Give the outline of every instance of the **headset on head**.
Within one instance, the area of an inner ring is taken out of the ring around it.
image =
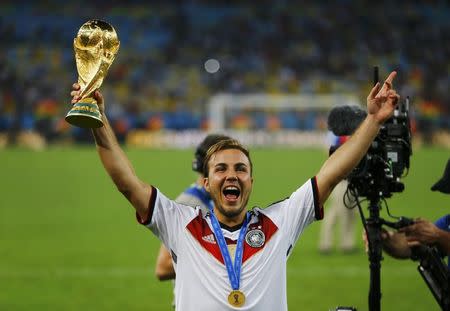
[[[231,139],[230,137],[223,135],[215,134],[211,134],[207,136],[206,136],[204,140],[199,144],[195,152],[194,158],[192,162],[192,170],[197,172],[201,174],[203,174],[203,168],[204,162],[208,149],[215,144],[223,140]]]

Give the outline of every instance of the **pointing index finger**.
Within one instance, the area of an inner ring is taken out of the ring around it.
[[[392,71],[386,79],[383,85],[378,94],[378,95],[382,94],[386,95],[386,92],[391,89],[392,89],[392,82],[397,74],[397,72],[396,71]]]
[[[396,71],[392,71],[389,75],[385,81],[386,85],[387,83],[389,87],[392,86],[392,82],[397,74],[397,72]]]

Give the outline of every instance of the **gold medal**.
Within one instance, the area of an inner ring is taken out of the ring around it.
[[[240,307],[244,305],[245,301],[245,296],[241,291],[237,290],[232,290],[234,291],[231,291],[228,297],[228,300],[229,304],[235,307]]]

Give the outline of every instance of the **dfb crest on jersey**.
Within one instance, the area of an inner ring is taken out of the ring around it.
[[[257,229],[254,229],[247,232],[245,238],[247,244],[254,248],[262,247],[265,241],[265,235],[262,230]]]

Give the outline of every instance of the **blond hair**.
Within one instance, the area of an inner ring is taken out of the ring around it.
[[[250,166],[250,173],[252,176],[253,169],[252,160],[251,162],[250,154],[249,150],[242,145],[238,140],[232,139],[227,139],[218,142],[210,147],[207,152],[204,160],[203,167],[204,176],[207,177],[209,173],[209,162],[212,156],[216,153],[223,150],[234,149],[239,150],[248,158]]]

